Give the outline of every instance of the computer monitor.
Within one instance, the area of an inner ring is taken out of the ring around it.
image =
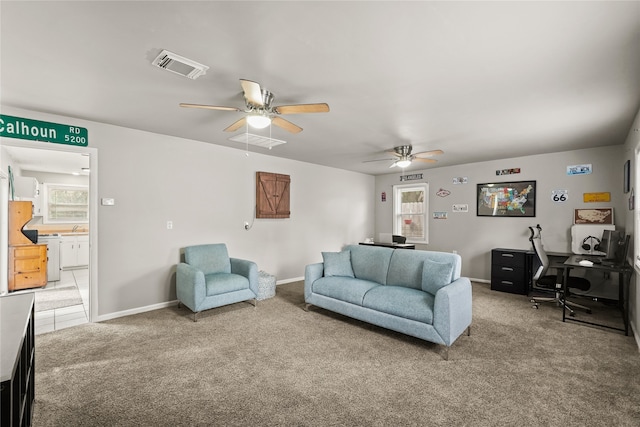
[[[625,250],[628,244],[625,244],[625,236],[623,231],[613,230],[604,230],[598,246],[598,250],[604,253],[604,259],[622,261],[626,257]]]

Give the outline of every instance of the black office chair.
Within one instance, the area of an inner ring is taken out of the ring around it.
[[[574,308],[584,309],[589,315],[592,311],[587,307],[566,300],[566,296],[563,292],[564,269],[562,264],[552,265],[543,247],[541,239],[541,228],[539,224],[535,227],[529,227],[531,233],[530,240],[540,265],[535,271],[533,278],[534,287],[542,291],[547,290],[547,294],[552,293],[554,297],[534,296],[530,299],[534,306],[532,307],[537,309],[540,303],[547,302],[553,302],[562,307],[569,312],[570,316],[575,316]],[[590,287],[590,282],[583,277],[569,276],[567,286],[567,290],[572,288],[587,291]],[[550,267],[557,269],[557,275],[544,275]]]
[[[404,244],[406,241],[406,237],[399,235],[392,235],[392,242],[395,243]]]

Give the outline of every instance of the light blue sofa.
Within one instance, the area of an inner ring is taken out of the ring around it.
[[[392,330],[445,346],[444,358],[448,360],[448,349],[465,330],[469,333],[472,319],[472,292],[470,280],[461,276],[461,257],[456,254],[440,252],[400,249],[360,245],[348,245],[339,253],[323,252],[323,263],[307,265],[305,271],[305,310],[313,305]]]
[[[176,291],[178,300],[194,312],[193,320],[197,322],[197,314],[201,311],[243,301],[253,300],[254,308],[257,304],[258,284],[259,278],[257,264],[251,261],[235,258],[230,258],[224,243],[189,246],[184,249],[185,262],[178,263],[176,273]]]

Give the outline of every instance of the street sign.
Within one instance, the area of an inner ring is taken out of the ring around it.
[[[0,114],[0,137],[7,137],[28,140],[54,143],[77,146],[88,146],[88,133],[86,128],[23,118]]]

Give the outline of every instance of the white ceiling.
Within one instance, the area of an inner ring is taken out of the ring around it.
[[[367,160],[389,157],[382,152],[398,145],[412,144],[415,151],[443,149],[436,165],[415,164],[409,170],[623,143],[640,105],[640,2],[419,2],[268,2],[161,1],[125,2],[1,2],[0,7],[0,105],[63,115],[243,149],[222,130],[241,117],[240,113],[179,108],[179,102],[244,107],[239,78],[254,80],[275,94],[274,104],[328,102],[330,113],[285,116],[305,130],[295,135],[274,127],[271,136],[288,142],[269,150],[256,147],[250,149],[272,155],[371,174],[388,174],[390,162],[362,163]],[[151,66],[151,61],[163,48],[209,66],[208,73],[194,81]],[[269,135],[268,130],[251,133]]]

